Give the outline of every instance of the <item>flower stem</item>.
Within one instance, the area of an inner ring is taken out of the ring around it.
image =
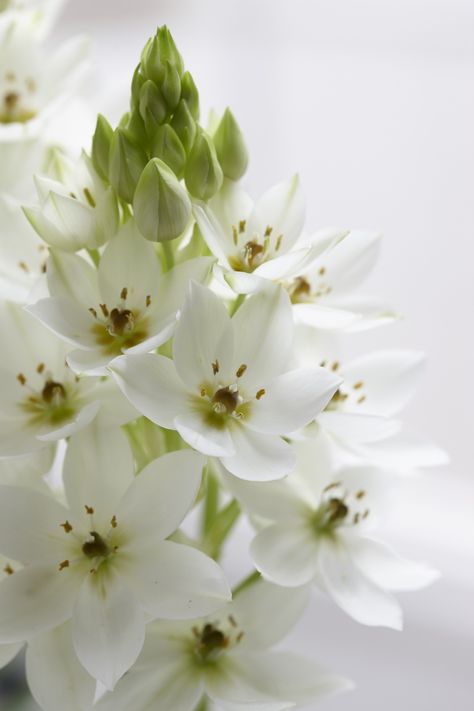
[[[261,579],[261,574],[255,570],[250,574],[235,587],[232,592],[233,596],[237,596],[236,595],[257,582]]]
[[[215,521],[217,515],[219,502],[219,485],[217,479],[208,465],[206,473],[207,484],[203,510],[202,531],[203,536],[206,536],[212,527]]]
[[[208,703],[207,698],[208,697],[204,696],[199,703],[195,710],[196,711],[207,711],[208,709]]]
[[[202,545],[202,549],[210,556],[216,560],[219,560],[223,545],[236,523],[240,516],[241,511],[238,502],[234,499],[223,509],[215,516],[214,521],[207,533],[203,538]]]
[[[230,316],[233,316],[245,300],[246,297],[245,294],[239,294],[232,304],[230,308]]]
[[[169,241],[165,241],[161,243],[166,266],[166,271],[171,270],[174,265],[174,255],[173,248]]]

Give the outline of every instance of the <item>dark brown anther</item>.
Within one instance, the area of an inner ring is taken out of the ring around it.
[[[120,336],[133,330],[135,323],[135,318],[133,312],[128,309],[123,309],[114,308],[110,314],[110,318],[109,331],[112,335],[116,335]]]
[[[216,411],[226,412],[227,414],[231,414],[237,406],[238,402],[238,393],[233,391],[229,387],[225,387],[217,390],[212,398],[212,402],[217,406]]]
[[[83,544],[82,549],[83,553],[90,558],[101,557],[105,557],[111,552],[107,544],[100,535],[100,534],[92,530],[90,533],[92,540],[87,541]]]

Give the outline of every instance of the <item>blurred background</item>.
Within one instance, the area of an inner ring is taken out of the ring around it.
[[[290,641],[292,648],[306,651],[331,668],[355,680],[358,688],[351,694],[317,705],[321,711],[401,711],[470,711],[474,694],[474,518],[473,413],[474,201],[474,3],[470,0],[148,0],[84,0],[66,4],[50,43],[84,31],[92,37],[94,71],[86,90],[92,106],[115,122],[126,109],[130,78],[145,40],[159,24],[168,24],[200,91],[204,117],[212,106],[220,112],[230,105],[246,136],[252,160],[245,182],[255,197],[270,185],[299,171],[307,198],[307,230],[331,226],[377,228],[385,234],[381,259],[368,284],[368,291],[382,294],[406,317],[397,325],[352,338],[355,352],[391,346],[426,350],[430,362],[417,398],[405,413],[406,426],[449,450],[452,464],[406,483],[408,494],[383,533],[404,555],[428,561],[442,571],[443,578],[430,589],[402,596],[405,613],[404,633],[361,627],[319,595]],[[240,542],[227,550],[227,566],[235,580],[247,572],[244,544],[250,533],[242,524]]]

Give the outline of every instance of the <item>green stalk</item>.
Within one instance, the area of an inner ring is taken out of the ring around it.
[[[254,571],[250,574],[235,587],[232,591],[233,597],[235,596],[247,588],[251,586],[257,582],[261,579],[261,575],[258,571]]]
[[[174,253],[173,248],[170,241],[165,241],[160,243],[161,244],[165,261],[166,271],[171,270],[175,262],[174,257]]]
[[[202,543],[202,549],[210,556],[216,560],[219,560],[223,545],[238,520],[240,516],[241,510],[237,500],[233,499],[227,506],[218,513],[214,520],[213,524],[204,537]]]
[[[195,711],[207,711],[208,709],[208,703],[207,698],[208,697],[204,696],[196,708]]]
[[[205,537],[211,529],[217,517],[219,501],[219,485],[217,479],[208,465],[206,475],[207,484],[203,510],[202,527],[202,535]]]

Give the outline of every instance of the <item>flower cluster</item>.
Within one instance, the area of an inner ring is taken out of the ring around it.
[[[127,711],[284,710],[351,688],[349,682],[296,653],[274,649],[301,617],[314,584],[357,622],[401,629],[403,614],[393,592],[423,587],[437,576],[431,568],[402,559],[373,532],[392,506],[392,491],[401,475],[444,461],[442,451],[402,432],[398,415],[412,396],[424,362],[421,353],[386,349],[351,360],[344,355],[351,333],[387,324],[398,317],[384,303],[358,290],[378,256],[379,234],[341,229],[305,234],[304,198],[298,176],[277,184],[254,203],[240,184],[249,162],[243,136],[229,108],[207,128],[200,124],[198,91],[167,28],[163,27],[147,42],[132,80],[130,108],[115,129],[100,115],[90,148],[77,157],[56,149],[35,179],[37,202],[29,191],[23,213],[11,194],[0,194],[1,227],[0,326],[3,336],[0,358],[0,663],[4,665],[26,644],[26,672],[31,693],[44,711]],[[0,151],[15,145],[34,159],[37,139],[43,143],[42,120],[75,76],[73,48],[42,64],[31,34],[32,11],[20,5],[6,9],[0,29],[0,50],[9,58],[1,80]],[[250,573],[232,592],[219,556],[240,515],[247,515],[255,531],[249,552]],[[28,161],[21,180],[33,179]]]

